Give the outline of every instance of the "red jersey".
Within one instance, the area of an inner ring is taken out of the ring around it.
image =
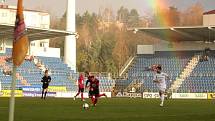
[[[97,79],[96,78],[93,82],[91,79],[90,84],[90,90],[93,90],[91,91],[95,90],[99,90],[99,80]]]
[[[78,84],[79,88],[84,88],[84,79],[83,75],[80,75],[79,79],[78,80]]]

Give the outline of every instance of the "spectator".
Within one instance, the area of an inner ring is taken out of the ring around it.
[[[34,60],[34,56],[32,54],[31,56],[29,55],[25,57],[25,60],[31,61]]]
[[[8,76],[12,75],[12,71],[8,69],[4,69],[3,72],[4,75]]]
[[[4,60],[6,60],[6,62],[12,62],[12,57],[8,57]]]
[[[39,60],[36,65],[38,68],[42,66],[41,62]]]

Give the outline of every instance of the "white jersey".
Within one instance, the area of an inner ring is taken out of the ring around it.
[[[167,77],[169,76],[165,73],[161,72],[160,74],[156,73],[154,76],[154,79],[152,80],[159,80],[160,82],[161,83],[157,83],[157,87],[160,89],[166,89],[166,77]]]

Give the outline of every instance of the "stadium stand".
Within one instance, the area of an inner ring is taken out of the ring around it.
[[[179,78],[184,69],[195,54],[200,52],[198,51],[186,51],[170,52],[164,51],[162,52],[157,52],[153,55],[138,55],[136,56],[132,65],[128,70],[127,79],[119,79],[115,81],[106,75],[97,75],[97,77],[100,81],[100,90],[103,92],[111,92],[116,85],[118,91],[130,91],[133,86],[139,91],[156,92],[158,91],[155,84],[152,82],[153,78],[153,71],[147,71],[146,68],[154,64],[161,64],[164,72],[168,74],[173,82]],[[79,74],[72,71],[70,69],[60,58],[46,57],[35,57],[34,60],[25,60],[23,64],[19,67],[16,74],[18,79],[16,86],[16,89],[22,89],[22,86],[30,86],[41,85],[40,81],[43,74],[44,69],[49,69],[52,77],[52,82],[49,86],[66,86],[67,91],[77,91],[76,81],[78,78]],[[177,90],[177,92],[214,92],[215,88],[215,78],[214,80],[215,72],[215,57],[211,56],[208,61],[198,62],[196,66],[193,70],[190,75],[188,75]],[[0,65],[1,69],[0,78],[2,85],[2,89],[6,90],[10,88],[12,79],[11,74],[12,63],[10,59],[11,49],[7,48],[5,54],[1,54],[0,59]],[[42,69],[36,65],[39,61],[41,66],[45,66]],[[168,88],[170,88],[170,81],[167,82]]]
[[[199,62],[198,64],[189,77],[183,82],[181,87],[179,88],[178,92],[196,92],[194,93],[201,92],[215,92],[215,72],[215,60],[214,56],[210,56],[210,59],[209,57],[208,61]]]
[[[151,71],[147,71],[146,68],[147,68],[154,64],[161,64],[164,72],[168,74],[173,82],[167,81],[167,88],[170,88],[171,84],[173,84],[175,80],[177,80],[184,74],[186,70],[189,70],[189,73],[185,76],[183,81],[181,81],[181,84],[178,84],[179,88],[178,87],[177,92],[214,92],[215,82],[214,77],[215,75],[214,70],[215,70],[214,66],[215,60],[214,62],[214,57],[210,57],[208,61],[200,62],[197,60],[197,56],[196,55],[201,52],[199,51],[179,51],[175,52],[171,51],[165,51],[161,52],[155,52],[155,54],[151,55],[136,55],[135,60],[128,71],[128,78],[124,80],[120,79],[116,81],[116,85],[118,89],[123,88],[125,92],[130,90],[132,86],[136,88],[135,84],[139,85],[139,91],[156,92],[158,91],[155,84],[152,80],[153,80],[153,72]],[[193,63],[193,60],[195,60],[195,63]],[[190,68],[191,69],[186,69],[186,68]]]
[[[52,83],[51,81],[50,86],[66,86],[67,91],[77,91],[77,88],[76,81],[78,78],[79,74],[72,71],[71,70],[60,58],[48,57],[34,57],[34,60],[30,60],[26,59],[22,65],[17,69],[17,76],[18,80],[16,85],[16,89],[22,89],[22,86],[32,86],[41,85],[40,81],[43,75],[44,70],[48,69],[50,72],[52,79]],[[5,61],[11,56],[12,50],[12,49],[7,48],[5,54],[1,54],[0,59],[0,63],[1,69],[0,78],[2,85],[2,89],[4,90],[11,89],[11,82],[12,78],[11,75],[6,75],[3,73],[5,69],[10,69],[11,72],[12,64],[11,60]],[[113,87],[115,86],[115,81],[106,76],[100,76],[98,77],[100,81],[100,90],[103,91],[107,92],[111,92]]]

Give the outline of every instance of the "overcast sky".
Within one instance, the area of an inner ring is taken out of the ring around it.
[[[76,13],[80,13],[81,14],[87,10],[91,12],[98,12],[99,8],[104,7],[112,8],[114,11],[115,12],[121,7],[119,6],[123,6],[130,9],[134,8],[138,10],[138,11],[142,16],[151,12],[151,5],[149,5],[149,3],[156,0],[76,0]],[[41,10],[50,12],[52,15],[56,16],[60,16],[65,12],[66,8],[66,1],[68,0],[24,0],[24,4],[25,8],[32,9],[39,9]],[[203,5],[205,11],[211,10],[215,9],[215,0],[157,0],[158,1],[165,3],[168,6],[174,6],[181,10],[183,10],[190,6],[191,5],[196,3],[199,2]],[[16,1],[18,0],[7,0],[7,4],[12,5],[16,5]]]

